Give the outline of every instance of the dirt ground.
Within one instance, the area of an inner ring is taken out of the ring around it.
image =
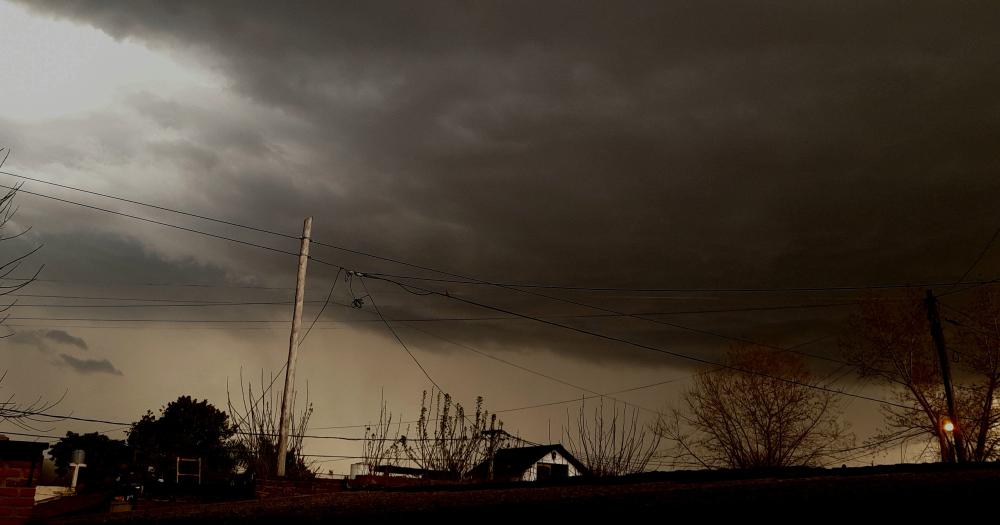
[[[771,476],[754,479],[704,479],[712,476],[683,476],[668,480],[583,483],[558,486],[527,486],[454,490],[364,491],[158,509],[124,514],[105,514],[45,521],[48,525],[98,523],[125,524],[250,524],[279,523],[312,524],[350,521],[358,523],[398,523],[402,520],[443,523],[573,521],[616,521],[646,518],[673,520],[719,516],[736,516],[743,519],[757,518],[781,522],[826,521],[832,519],[868,522],[876,516],[919,518],[921,523],[955,512],[965,521],[983,510],[990,512],[1000,501],[1000,468],[992,466],[962,469],[930,468],[897,469],[893,472],[855,469],[791,476]],[[997,518],[989,517],[983,522],[995,522]]]

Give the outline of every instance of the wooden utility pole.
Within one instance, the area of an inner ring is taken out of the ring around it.
[[[937,306],[937,299],[929,288],[926,292],[926,304],[931,333],[939,358],[940,366],[946,397],[948,416],[954,427],[953,432],[957,461],[963,464],[966,460],[966,452],[964,446],[963,430],[958,420],[956,412],[949,359],[947,355],[941,323]]]
[[[304,222],[299,254],[294,309],[290,337],[283,396],[281,405],[277,463],[276,472],[278,477],[285,477],[286,452],[290,423],[294,382],[295,366],[298,348],[302,312],[304,300],[304,292],[312,223],[312,217],[307,217]]]

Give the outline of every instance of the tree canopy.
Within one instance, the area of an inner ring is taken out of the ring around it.
[[[204,400],[199,401],[188,396],[181,396],[161,409],[159,417],[148,411],[139,421],[133,423],[128,433],[128,445],[133,451],[138,466],[142,468],[152,467],[161,474],[172,475],[176,469],[176,458],[201,458],[203,467],[203,477],[222,477],[232,472],[234,464],[231,448],[227,441],[235,434],[227,414]]]
[[[79,434],[72,432],[67,432],[65,436],[52,446],[48,453],[56,465],[56,473],[61,477],[68,476],[71,472],[70,464],[73,452],[78,449],[85,451],[85,461],[86,467],[80,470],[78,480],[80,484],[92,487],[104,487],[112,485],[129,461],[130,457],[125,441],[121,440],[114,440],[103,434],[95,433]]]
[[[853,437],[839,420],[840,409],[833,393],[810,387],[814,380],[799,356],[755,345],[739,344],[730,349],[726,363],[730,367],[701,374],[683,397],[684,407],[674,412],[673,420],[661,422],[660,432],[676,445],[676,457],[681,464],[711,468],[764,468],[794,466],[816,466],[835,459],[839,453],[853,445]]]

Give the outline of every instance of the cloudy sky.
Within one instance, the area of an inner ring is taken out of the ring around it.
[[[737,337],[785,347],[822,338],[809,352],[831,356],[848,309],[820,307],[655,316],[676,326],[593,314],[740,309],[850,301],[858,292],[726,292],[722,289],[818,288],[893,283],[950,283],[960,278],[1000,224],[997,141],[1000,137],[1000,10],[991,2],[731,2],[300,2],[35,2],[0,1],[0,145],[11,149],[4,171],[297,236],[304,216],[314,216],[313,238],[328,244],[483,280],[593,288],[678,289],[670,292],[536,290],[588,306],[490,287],[437,281],[409,282],[471,300],[706,359],[716,359]],[[3,236],[31,227],[29,234],[0,244],[7,260],[43,243],[15,274],[24,278],[44,264],[41,280],[20,291],[7,324],[17,334],[1,342],[5,393],[27,400],[65,396],[60,411],[126,422],[185,393],[225,406],[227,382],[279,370],[285,359],[296,260],[289,255],[183,231],[46,198],[55,197],[294,252],[297,241],[29,181]],[[396,322],[397,332],[434,380],[466,402],[481,394],[493,410],[578,398],[583,391],[482,356],[479,351],[601,393],[680,378],[677,382],[620,396],[656,410],[671,406],[696,364],[528,320]],[[389,319],[497,317],[503,314],[436,296],[418,296],[386,282],[339,282],[333,299],[302,346],[297,383],[315,401],[314,427],[362,424],[376,415],[381,390],[394,411],[413,417],[427,379],[373,312],[373,301]],[[556,440],[570,404],[504,413],[505,425],[536,441]],[[449,276],[325,246],[313,246],[316,258],[358,271],[441,279]],[[316,317],[338,270],[313,261],[309,269],[305,322]],[[878,406],[857,400],[844,402],[860,438],[875,431]],[[984,257],[968,278],[995,278],[999,250]],[[357,447],[316,440],[310,452],[354,454]],[[108,429],[101,425],[55,423],[51,431]],[[879,395],[847,378],[838,387]],[[348,307],[352,299],[369,294],[361,310]],[[321,431],[356,436],[356,428]],[[347,461],[324,465],[343,473]],[[835,370],[817,362],[818,375]]]

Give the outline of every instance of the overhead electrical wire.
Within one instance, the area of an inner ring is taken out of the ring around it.
[[[247,225],[194,213],[170,208],[143,202],[119,196],[93,191],[78,187],[57,183],[38,178],[31,177],[3,170],[0,170],[0,174],[3,174],[21,179],[40,183],[52,186],[98,196],[154,209],[182,215],[259,232],[297,240],[299,236]]]
[[[484,280],[463,276],[453,279],[439,278],[372,272],[366,275],[419,281],[526,289],[546,289],[568,291],[612,292],[655,293],[773,293],[858,291],[892,289],[904,289],[946,286],[957,284],[968,284],[975,285],[988,284],[996,281],[946,282],[897,283],[833,286],[788,287],[705,288],[629,287],[598,287],[504,282]],[[431,270],[445,274],[449,273],[439,270]]]
[[[637,288],[628,289],[622,288],[564,287],[560,286],[494,283],[407,262],[317,241],[312,241],[316,244],[364,256],[458,278],[462,284],[479,284],[497,286],[510,289],[525,288],[573,289],[595,291],[635,291],[652,292],[669,291],[673,292],[692,291],[706,292],[753,291],[826,291],[895,288],[908,288],[928,285],[898,284],[889,284],[858,286],[786,288],[695,289]],[[0,185],[9,189],[17,189],[24,193],[96,210],[228,241],[291,255],[298,255],[292,252],[233,238],[103,208],[26,190]],[[430,290],[423,290],[424,294],[434,294],[459,300],[468,304],[491,309],[594,336],[702,362],[711,363],[696,357],[660,349],[619,338],[597,333],[482,304],[477,302]],[[144,203],[132,200],[18,175],[8,172],[4,174],[105,197],[221,223],[297,240],[296,236],[248,226],[205,216]],[[405,345],[379,310],[373,299],[373,305],[382,320],[429,380],[437,386],[434,381]],[[534,295],[606,311],[615,315],[642,318],[633,314],[627,314],[591,305],[535,293]],[[387,278],[388,274],[364,274],[370,277],[388,281],[409,291],[421,288]],[[681,329],[696,331],[730,339],[734,338],[716,333],[649,319],[644,320],[658,322]],[[834,393],[895,405],[894,403],[865,396],[852,395],[841,391],[829,390]],[[318,262],[341,268],[339,265],[314,258]],[[90,320],[88,319],[52,319],[56,320]],[[995,240],[996,233],[986,248]],[[902,408],[912,409],[912,407],[897,405]],[[819,388],[814,385],[802,384],[814,388]],[[982,253],[973,266],[983,257]],[[421,277],[409,277],[416,280]]]
[[[765,293],[776,292],[852,291],[903,288],[920,288],[961,284],[982,285],[993,281],[961,282],[981,260],[1000,234],[999,227],[983,251],[958,282],[950,283],[935,282],[915,283],[887,283],[858,285],[752,288],[708,288],[616,287],[568,286],[545,284],[494,282],[393,258],[312,239],[311,243],[340,251],[448,276],[456,280],[435,279],[417,276],[369,273],[374,276],[483,285],[562,290],[636,292],[650,293],[659,292]],[[258,232],[295,240],[301,239],[297,235],[244,224],[110,194],[54,182],[9,171],[0,170],[0,174],[140,206]],[[26,190],[20,189],[24,193],[131,218],[229,241],[244,244],[291,255],[295,253],[241,240],[103,208]],[[0,185],[4,188],[15,189],[9,186]],[[327,264],[333,264],[323,261],[318,261]]]
[[[882,399],[841,391],[752,370],[717,362],[707,359],[638,342],[615,336],[592,331],[524,314],[511,310],[478,302],[458,296],[433,290],[421,289],[423,292],[479,307],[525,318],[547,325],[605,340],[619,343],[649,351],[659,353],[677,358],[728,369],[735,371],[768,378],[834,394],[856,398],[909,410],[920,410],[915,407],[905,405]],[[390,279],[368,276],[369,278],[399,284]]]
[[[215,307],[238,306],[285,306],[293,304],[291,300],[279,301],[214,301],[152,298],[58,295],[46,294],[12,294],[20,297],[132,301],[139,302],[143,301],[157,304],[72,304],[56,303],[32,304],[16,303],[13,308],[140,308]],[[548,318],[591,319],[616,318],[638,316],[661,316],[706,314],[815,309],[857,305],[859,301],[835,303],[783,305],[768,307],[744,307],[705,309],[653,311],[628,313],[572,314],[543,315]],[[464,316],[460,317],[439,317],[395,319],[389,321],[410,322],[463,321],[467,322],[484,321],[523,321],[523,319],[509,316]],[[355,309],[350,305],[332,301],[338,306]],[[304,301],[311,304],[320,304],[324,302],[320,300]],[[378,321],[374,320],[354,320],[350,322],[371,321]]]
[[[311,332],[325,310],[333,295],[343,269],[341,268],[336,273],[324,303],[320,310],[313,319],[303,336],[298,339],[298,346],[302,344]],[[246,418],[252,413],[268,394],[273,387],[277,379],[288,365],[287,360],[273,377],[267,387],[262,391],[259,399],[253,403],[250,409],[241,417],[242,423],[246,423]]]
[[[97,281],[74,279],[19,278],[7,277],[0,280],[21,281],[44,282],[80,285],[90,285],[104,287],[109,286],[132,287],[170,287],[185,288],[189,287],[200,288],[248,289],[282,291],[294,292],[294,287],[272,287],[248,285],[222,284],[196,283],[190,283],[124,282]]]
[[[433,333],[424,329],[406,323],[402,323],[409,328],[415,330],[442,341],[506,365],[532,374],[569,387],[602,397],[606,397],[613,400],[645,411],[663,415],[659,411],[647,408],[640,405],[615,398],[609,395],[605,396],[594,390],[570,382],[525,366],[515,363],[480,350],[470,346]]]
[[[213,304],[229,304],[234,301],[215,301],[180,299],[155,298],[147,297],[119,297],[113,296],[73,295],[51,294],[31,294],[15,292],[7,295],[17,297],[45,298],[83,300],[128,301],[140,302],[143,301],[148,302]],[[321,302],[319,301],[306,301],[309,302]],[[284,301],[290,304],[290,301]]]
[[[607,392],[581,396],[555,401],[534,404],[495,410],[493,413],[508,413],[581,402],[591,399],[608,398],[612,396],[644,390],[675,383],[695,377],[720,371],[726,369],[720,367],[681,376]],[[365,428],[369,424],[354,424],[352,425],[341,425],[313,427],[314,430]],[[816,339],[799,344],[795,346],[805,346],[820,341]],[[400,422],[400,424],[416,424],[417,420]]]
[[[963,283],[963,282],[981,262],[989,252],[1000,235],[1000,225],[993,232],[991,236],[985,245],[980,251],[973,261],[962,274],[950,287],[953,287]]]
[[[635,314],[623,312],[570,299],[552,296],[531,290],[521,290],[508,287],[504,285],[493,285],[520,293],[601,311],[608,315],[627,317],[663,325],[691,332],[758,346],[778,351],[789,351],[806,357],[850,366],[856,369],[857,365],[837,358],[806,352],[794,348],[789,349],[756,341],[741,337],[731,336],[713,331],[691,327],[672,322],[651,318],[643,314]],[[402,285],[397,281],[383,278],[373,275],[369,277],[385,280],[401,286],[405,290],[411,291],[415,287],[411,285]],[[428,291],[424,290],[417,295],[427,295]],[[445,293],[444,297],[453,297],[453,294]],[[545,318],[554,318],[551,316],[538,316]],[[525,319],[535,319],[529,316]],[[859,304],[855,300],[854,304]]]
[[[364,278],[360,278],[360,282],[375,311],[384,324],[389,330],[395,339],[406,353],[408,354],[423,374],[431,383],[435,387],[440,391],[446,391],[434,380],[426,369],[399,336],[388,320],[382,314],[374,298],[369,291],[365,282]]]
[[[297,253],[252,242],[216,234],[144,217],[130,214],[53,196],[0,184],[0,188],[4,188],[22,193],[39,197],[63,203],[70,204],[93,210],[116,215],[145,222],[226,241],[258,248],[288,255],[298,256]]]

